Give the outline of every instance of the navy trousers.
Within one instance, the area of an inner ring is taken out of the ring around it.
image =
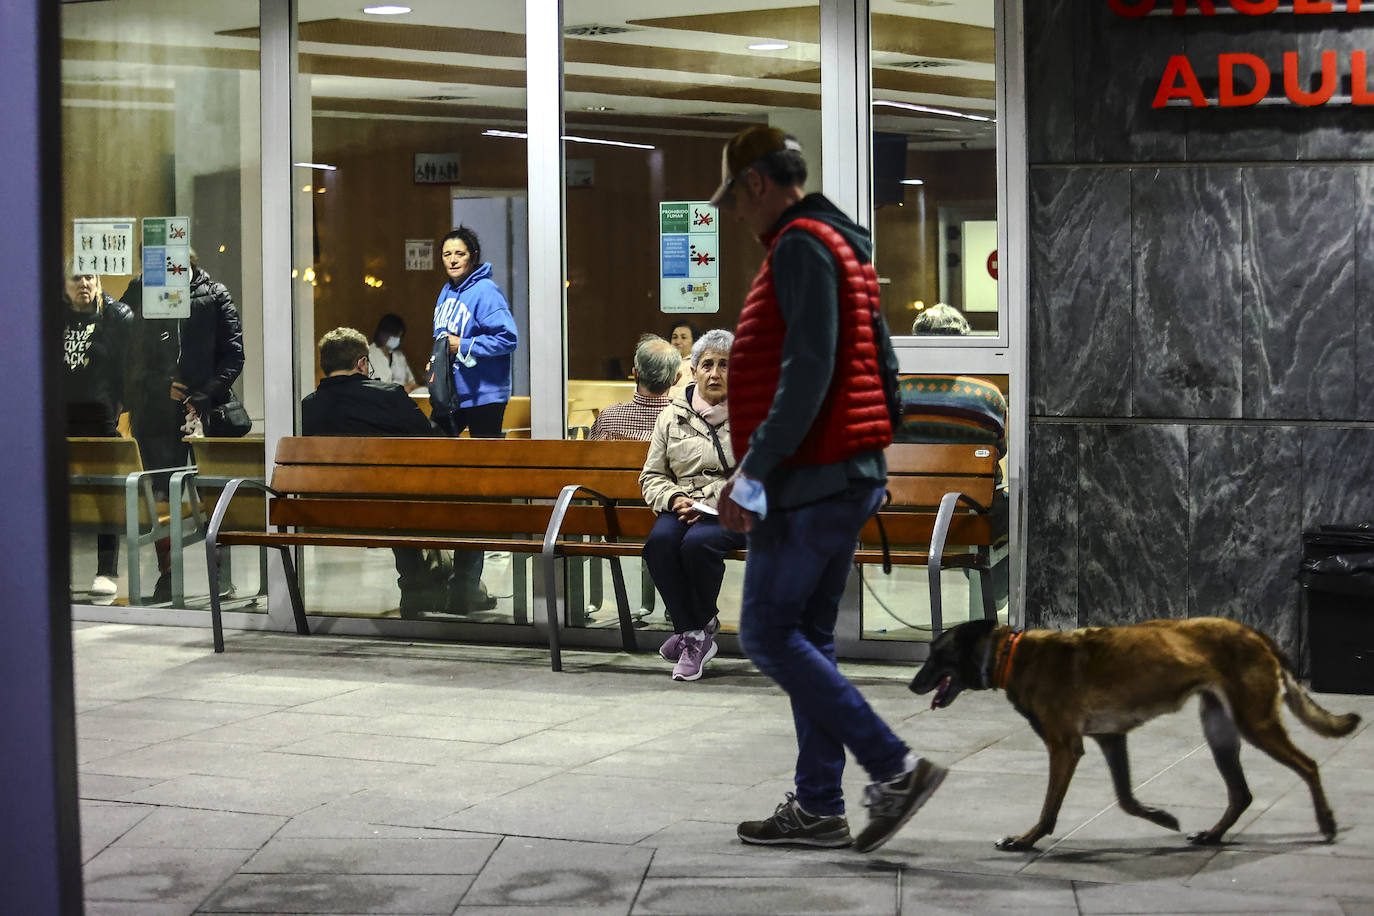
[[[908,748],[875,713],[858,690],[837,670],[834,632],[838,611],[862,526],[882,503],[882,486],[856,486],[834,496],[794,509],[773,509],[749,531],[739,642],[760,670],[774,680],[790,697],[798,746],[795,780],[797,800],[807,812],[823,816],[845,813],[841,783],[847,747],[876,782],[901,774]]]
[[[745,546],[745,536],[725,529],[714,516],[702,516],[694,523],[689,525],[679,520],[673,511],[660,514],[644,546],[643,559],[664,602],[676,633],[702,629],[718,612],[716,604],[724,573],[724,555]]]

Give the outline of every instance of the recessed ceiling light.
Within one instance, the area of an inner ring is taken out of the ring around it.
[[[369,15],[375,15],[384,16],[405,14],[411,12],[411,7],[402,5],[377,5],[363,8],[362,12]]]
[[[946,108],[903,102],[888,100],[874,100],[872,103],[873,107],[888,107],[924,113],[964,119],[979,122],[995,122],[995,118]]]
[[[924,184],[924,180],[917,178],[909,178],[903,179],[898,182],[903,185],[919,186]]]
[[[748,44],[748,49],[754,51],[775,51],[787,49],[789,47],[788,43],[779,41],[767,41]]]

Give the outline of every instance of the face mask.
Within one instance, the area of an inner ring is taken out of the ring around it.
[[[401,338],[398,336],[393,336],[386,339],[386,347],[391,350],[394,350],[398,348],[401,342]]]

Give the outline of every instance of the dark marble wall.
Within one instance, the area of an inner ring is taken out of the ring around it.
[[[1150,104],[1170,54],[1187,53],[1208,96],[1217,92],[1217,54],[1254,52],[1274,70],[1271,94],[1283,92],[1282,59],[1291,50],[1314,73],[1322,50],[1337,50],[1341,75],[1348,76],[1350,49],[1374,50],[1374,16],[1158,16],[1122,21],[1100,0],[1043,0],[1025,8],[1030,206],[1028,623],[1059,628],[1169,617],[1220,615],[1256,624],[1300,658],[1303,630],[1296,574],[1304,527],[1374,520],[1374,164],[1374,106],[1305,108],[1282,105],[1236,110],[1151,109]]]

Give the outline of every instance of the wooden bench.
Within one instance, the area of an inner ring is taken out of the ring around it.
[[[216,650],[222,652],[215,545],[252,544],[281,550],[298,631],[309,633],[290,550],[303,545],[501,550],[541,556],[552,667],[561,670],[555,560],[570,557],[598,557],[610,559],[622,642],[629,652],[637,647],[619,558],[639,555],[657,516],[644,504],[637,479],[647,451],[646,443],[528,440],[368,439],[318,437],[282,439],[270,488],[248,479],[230,482],[216,507],[206,542]],[[989,553],[994,534],[989,516],[995,480],[995,453],[979,445],[901,445],[888,449],[891,501],[881,514],[893,565],[928,565],[934,632],[941,630],[940,573],[947,567],[971,568],[983,575],[984,614],[995,620],[989,584]],[[242,485],[269,493],[268,518],[277,531],[226,530],[222,527],[231,500]],[[863,529],[856,561],[880,564],[884,555],[878,524],[872,521]]]
[[[979,573],[985,619],[997,620],[991,585],[991,548],[1000,533],[994,530],[992,512],[997,484],[997,450],[984,445],[952,444],[894,444],[887,449],[889,504],[862,529],[856,563],[883,563],[882,530],[886,533],[891,564],[927,566],[933,640],[943,629],[941,574],[945,568],[966,568]]]
[[[227,484],[210,521],[206,545],[216,652],[223,651],[216,546],[253,544],[281,551],[297,631],[309,633],[291,551],[300,545],[508,551],[542,556],[553,668],[561,670],[556,592],[556,559],[567,556],[639,554],[639,546],[578,540],[584,538],[643,537],[652,525],[652,514],[642,503],[637,476],[646,451],[643,443],[525,440],[299,437],[280,440],[270,486],[250,479],[236,479]],[[267,493],[269,532],[224,524],[237,493],[246,489]],[[625,649],[634,651],[635,641],[619,560],[611,565]],[[574,498],[591,499],[596,505],[574,505]],[[623,502],[639,502],[638,513],[619,504]]]

